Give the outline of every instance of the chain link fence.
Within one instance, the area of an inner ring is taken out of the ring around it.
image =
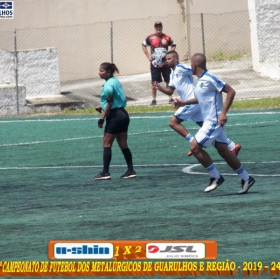
[[[278,86],[278,82],[260,77],[252,69],[249,11],[240,11],[231,13],[217,14],[196,14],[184,15],[180,14],[163,17],[152,17],[144,19],[133,19],[110,22],[101,22],[84,25],[62,26],[39,29],[34,28],[18,29],[13,32],[0,32],[1,48],[12,53],[12,55],[31,50],[54,50],[57,56],[59,76],[60,94],[74,97],[84,101],[86,107],[91,107],[96,105],[103,81],[98,76],[99,65],[103,62],[114,62],[120,70],[118,77],[123,84],[128,100],[133,100],[129,105],[148,104],[151,98],[151,87],[149,63],[141,48],[141,44],[146,37],[154,32],[154,22],[163,21],[163,32],[171,36],[177,45],[176,50],[179,54],[181,61],[188,63],[191,55],[197,52],[203,52],[207,55],[209,69],[217,70],[217,74],[235,88],[239,86],[242,90],[242,83],[237,79],[249,79],[251,74],[252,79],[246,83],[253,88],[269,86],[273,88]],[[54,64],[41,63],[40,56],[34,56],[34,60],[30,65],[34,67],[32,74],[33,83],[36,79],[44,84],[43,78],[38,79],[40,75],[44,76],[47,71],[54,71]],[[15,61],[10,66],[2,66],[8,62],[2,60],[0,70],[1,75],[0,84],[11,83],[16,83]],[[40,89],[40,91],[26,92],[26,97],[47,96],[51,99],[52,92],[45,92]],[[250,98],[250,90],[242,92],[242,98]],[[158,96],[167,101],[167,97],[158,92]],[[230,71],[235,71],[236,77],[231,76]],[[21,84],[20,70],[17,79]],[[14,75],[5,73],[7,69]]]

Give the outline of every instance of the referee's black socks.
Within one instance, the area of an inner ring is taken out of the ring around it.
[[[103,154],[103,173],[107,174],[108,172],[109,174],[109,167],[111,160],[112,156],[111,147],[104,147]]]
[[[128,169],[130,172],[134,171],[133,167],[132,156],[130,149],[128,147],[124,149],[122,149],[122,152],[126,161],[128,168]]]

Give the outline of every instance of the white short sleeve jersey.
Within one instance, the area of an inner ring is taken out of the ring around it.
[[[193,76],[192,69],[187,65],[178,63],[175,68],[175,69],[171,71],[170,77],[170,81],[168,85],[168,86],[173,88],[177,91],[181,98],[181,100],[185,101],[190,99],[195,98],[194,89]]]
[[[221,80],[217,77],[215,75],[211,74],[206,70],[202,75],[202,76],[198,78],[195,87],[195,93],[198,100],[201,110],[203,116],[204,122],[214,123],[218,123],[219,117],[223,108],[223,103],[222,90],[226,84],[225,82]]]

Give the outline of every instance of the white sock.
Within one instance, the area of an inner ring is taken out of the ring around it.
[[[248,181],[249,179],[249,175],[247,171],[245,170],[243,166],[240,167],[240,168],[235,171],[239,177],[239,178],[245,180],[243,181]]]
[[[235,143],[229,139],[227,139],[227,144],[229,149],[232,150],[235,148]]]
[[[220,174],[213,163],[208,167],[206,169],[208,172],[211,178],[215,178],[216,179],[220,178]]]
[[[194,138],[190,133],[184,138],[191,143]]]

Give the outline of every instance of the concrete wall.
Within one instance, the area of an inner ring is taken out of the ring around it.
[[[0,84],[11,84],[15,83],[14,60],[14,56],[13,53],[10,52],[2,49],[0,49]]]
[[[248,9],[246,0],[119,0],[14,0],[14,20],[1,20],[0,31],[0,36],[3,40],[2,48],[13,51],[13,32],[16,27],[17,47],[22,50],[54,47],[58,50],[60,77],[61,82],[77,80],[84,80],[98,77],[98,70],[100,63],[113,59],[119,68],[121,75],[128,75],[141,74],[149,72],[149,63],[141,48],[142,41],[150,34],[154,32],[154,22],[160,19],[163,23],[163,32],[169,34],[177,44],[177,49],[181,60],[186,60],[193,52],[202,52],[201,26],[200,13],[205,13],[205,34],[206,54],[211,55],[223,48],[226,55],[237,52],[250,52],[249,29]],[[111,50],[111,22],[113,30],[113,46]],[[239,14],[231,12],[241,11]]]
[[[60,94],[60,83],[58,61],[57,50],[54,48],[50,48],[46,49],[34,50],[18,51],[18,83],[22,84],[26,89],[26,96],[51,96]],[[16,84],[15,75],[15,65],[14,63],[15,59],[13,53],[5,50],[0,49],[0,84]]]
[[[253,63],[253,69],[258,72],[262,75],[275,79],[280,79],[280,38],[279,34],[280,18],[280,4],[279,0],[248,0],[248,4],[251,23],[251,43]]]
[[[246,10],[248,9],[246,0],[155,0],[64,0],[14,0],[14,19],[5,20],[1,20],[0,31],[14,30],[16,28],[43,28],[53,26],[78,25],[100,22],[112,21],[128,19],[147,18],[157,16],[164,17],[171,14],[192,13],[219,13]]]
[[[9,84],[1,85],[0,83],[0,116],[13,116],[18,114],[27,114],[32,112],[32,108],[28,106],[26,106],[26,90],[24,86],[20,85],[18,85],[17,89],[15,84]]]
[[[26,97],[43,97],[56,96],[60,95],[60,83],[57,50],[53,48],[47,49],[18,51],[18,93],[16,87],[15,62],[14,53],[0,49],[0,115],[13,115],[17,114],[18,105],[20,113],[26,113],[30,112],[30,108],[26,107]]]
[[[240,11],[248,10],[247,0],[233,0],[235,1],[229,0],[185,0],[186,12],[188,14],[206,13],[217,14],[233,12]]]
[[[18,51],[18,82],[26,86],[26,96],[51,96],[60,94],[60,82],[58,60],[57,50],[54,48],[50,48],[46,49],[34,50]]]
[[[177,0],[92,0],[37,0],[14,0],[14,20],[1,20],[0,30],[12,30],[15,28],[41,28],[53,26],[78,25],[100,22],[113,21],[125,19],[146,18],[152,16],[163,16],[171,14],[179,14],[181,11],[181,7]]]

